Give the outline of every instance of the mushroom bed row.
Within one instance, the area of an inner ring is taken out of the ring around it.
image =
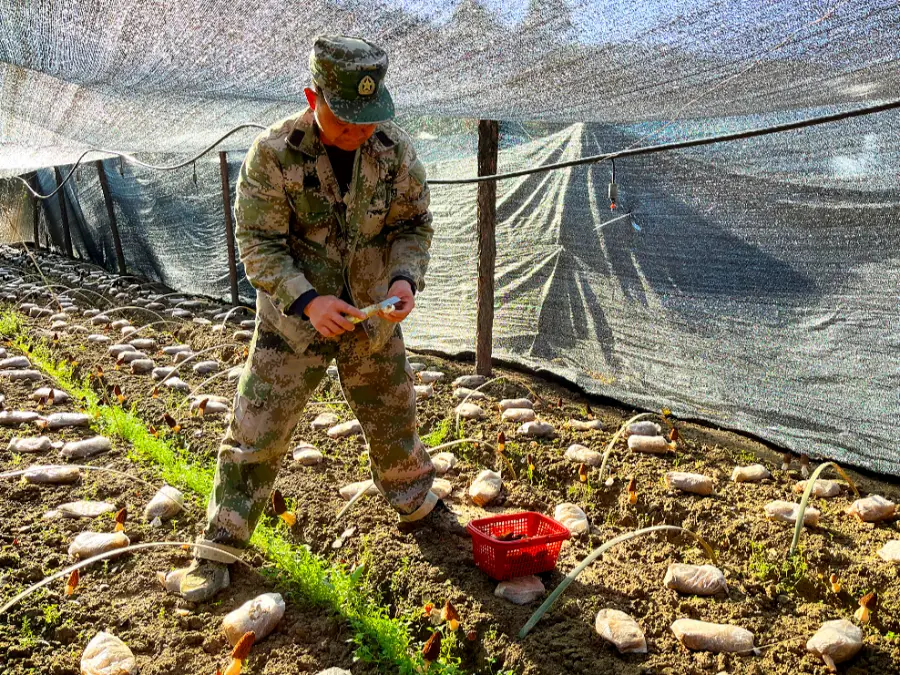
[[[154,395],[168,389],[188,396],[191,412],[204,420],[230,414],[231,400],[189,385],[177,375],[189,368],[195,375],[237,380],[242,367],[207,358],[209,350],[194,351],[190,345],[165,340],[161,331],[151,329],[170,320],[188,321],[228,337],[231,343],[247,343],[252,337],[253,319],[238,320],[238,330],[227,328],[238,314],[208,302],[147,290],[142,284],[124,284],[122,278],[62,261],[44,270],[77,289],[52,294],[43,282],[25,280],[15,268],[0,269],[0,297],[45,326],[38,336],[52,340],[61,332],[84,335],[86,341],[105,347],[108,359],[94,369],[101,379],[104,366],[155,382]],[[111,440],[97,435],[62,443],[48,434],[62,429],[91,427],[92,419],[81,411],[61,410],[75,403],[65,391],[44,384],[45,375],[33,368],[27,356],[0,354],[0,381],[25,381],[36,385],[32,396],[40,411],[2,410],[0,425],[24,430],[9,443],[9,451],[38,457],[57,450],[64,464],[35,464],[22,472],[23,480],[33,484],[68,484],[78,480],[82,469],[65,463],[108,453]],[[525,442],[554,438],[559,433],[551,422],[539,419],[542,402],[528,398],[494,400],[481,389],[489,383],[486,377],[468,375],[452,380],[456,419],[483,420],[493,406],[503,421],[519,425],[509,436]],[[672,623],[671,631],[686,648],[717,653],[754,653],[754,634],[742,627],[683,618]],[[262,640],[273,630],[286,610],[282,596],[269,592],[245,604],[224,618],[223,629],[233,647],[250,631],[256,641]],[[823,659],[829,669],[855,656],[863,646],[863,631],[849,618],[825,622],[808,641],[807,650]],[[663,580],[664,587],[685,595],[710,596],[728,592],[724,573],[716,566],[672,563]],[[625,612],[605,607],[596,614],[595,631],[623,653],[646,653],[648,647],[639,623]],[[680,447],[675,426],[665,429],[657,422],[644,420],[629,424],[622,435],[630,452],[667,457]],[[123,672],[135,672],[134,658],[127,646],[114,636],[101,631],[85,649],[82,672],[93,673],[115,661]],[[123,513],[114,532],[82,532],[70,543],[69,554],[76,560],[84,560],[129,546]],[[183,508],[184,497],[177,488],[165,485],[143,507],[143,517],[158,529]],[[502,493],[505,479],[500,471],[483,469],[466,488],[469,503],[480,509],[490,506]],[[542,581],[534,575],[501,581],[495,595],[516,604],[530,604],[547,592]],[[817,527],[823,514],[809,506],[800,514],[800,503],[777,500],[765,504],[763,514],[766,519],[793,525],[801,516],[805,527]],[[855,500],[846,511],[848,516],[863,522],[880,522],[895,518],[896,504],[877,494]],[[668,471],[662,477],[671,492],[708,497],[715,493],[715,480],[699,473]],[[114,318],[119,308],[100,309],[88,306],[91,292],[152,312],[161,318],[138,327],[126,318]],[[363,434],[359,422],[326,412],[314,419],[311,429],[335,439]],[[109,503],[75,500],[46,513],[45,518],[94,518],[117,510]],[[432,490],[442,499],[453,499],[454,484],[443,477],[459,462],[454,452],[433,450],[431,458],[438,475]],[[557,503],[553,515],[577,538],[592,531],[588,516],[576,503]],[[609,455],[576,442],[567,448],[564,456],[583,477],[587,469],[605,466]],[[410,364],[420,383],[415,386],[417,399],[432,398],[446,375],[415,361]],[[753,484],[774,479],[763,464],[733,467],[732,482]],[[841,481],[818,479],[812,487],[813,496],[823,499],[835,498],[852,487]],[[302,466],[317,466],[325,456],[310,442],[295,446],[291,457]],[[371,480],[340,486],[340,496],[349,501],[377,492]],[[876,552],[885,563],[900,564],[900,540],[889,541]],[[599,419],[572,419],[566,424],[577,433],[603,429]],[[179,571],[162,573],[159,580],[169,592],[178,592]],[[868,621],[870,607],[865,598],[853,619],[860,624]],[[24,265],[19,253],[7,249],[4,256]],[[791,488],[799,495],[808,487],[805,479]],[[632,481],[627,488],[632,503],[638,498]],[[803,477],[808,477],[808,459],[801,458]],[[505,437],[496,439],[501,453]],[[328,375],[337,377],[334,365]],[[436,615],[433,623],[445,622]]]

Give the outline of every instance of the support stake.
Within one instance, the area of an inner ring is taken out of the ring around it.
[[[496,225],[496,181],[486,181],[478,184],[477,204],[478,256],[477,322],[476,335],[476,374],[490,376],[492,371],[492,333],[494,314],[494,297],[496,245],[495,229]],[[497,173],[499,130],[499,123],[495,121],[481,120],[479,124],[478,171],[479,176],[493,175]]]
[[[110,223],[110,227],[113,238],[117,263],[118,271],[120,275],[126,275],[127,273],[123,250],[108,182],[108,178],[101,160],[97,160],[95,164],[98,174]]]
[[[32,196],[31,200],[33,211],[33,232],[34,246],[36,250],[40,250],[39,230],[40,210],[41,206],[40,202],[37,198]],[[39,192],[39,186],[37,180],[37,175],[35,172],[29,179],[29,183],[35,192]]]
[[[64,245],[66,253],[69,258],[74,258],[71,236],[65,198],[65,189],[62,187],[57,194],[63,228],[64,241]],[[63,179],[59,167],[54,167],[57,187],[63,185]]]
[[[232,304],[236,306],[239,302],[235,247],[234,234],[232,220],[229,177],[228,170],[227,155],[226,151],[219,151],[219,157],[225,219],[225,230],[229,267],[229,277],[231,290]]]

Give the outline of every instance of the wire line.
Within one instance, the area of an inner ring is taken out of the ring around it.
[[[819,116],[783,124],[697,139],[620,150],[542,166],[505,173],[461,179],[428,179],[428,185],[453,185],[479,183],[497,180],[502,180],[621,158],[649,154],[726,142],[769,135],[868,115],[900,108],[900,99],[879,104],[828,115]]]

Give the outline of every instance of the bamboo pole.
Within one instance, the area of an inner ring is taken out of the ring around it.
[[[57,194],[62,223],[63,227],[64,243],[65,252],[69,258],[74,258],[68,215],[65,200],[65,189],[61,188]],[[59,167],[54,167],[57,187],[63,185],[63,179]]]
[[[40,250],[40,243],[39,238],[40,234],[39,230],[40,210],[40,200],[32,196],[31,200],[33,211],[33,232],[34,246],[36,250]],[[37,174],[35,172],[29,179],[29,183],[34,191],[38,192]]]
[[[478,184],[477,204],[478,255],[477,319],[476,336],[476,374],[490,376],[492,371],[492,334],[494,314],[494,283],[496,251],[496,181],[486,181]],[[495,121],[481,120],[479,123],[478,176],[496,175],[498,156],[499,123]]]
[[[108,178],[101,160],[96,160],[95,164],[100,182],[109,219],[111,232],[113,237],[118,270],[120,275],[127,275],[127,270],[121,240],[109,187]]]
[[[234,233],[232,221],[230,191],[227,157],[226,151],[219,151],[219,157],[224,209],[226,242],[228,251],[229,276],[231,291],[232,305],[239,305],[238,285]]]

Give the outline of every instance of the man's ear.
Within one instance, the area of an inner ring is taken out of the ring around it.
[[[308,102],[309,106],[311,110],[315,111],[316,107],[317,100],[317,96],[315,92],[312,88],[308,87],[304,89],[304,93]]]

